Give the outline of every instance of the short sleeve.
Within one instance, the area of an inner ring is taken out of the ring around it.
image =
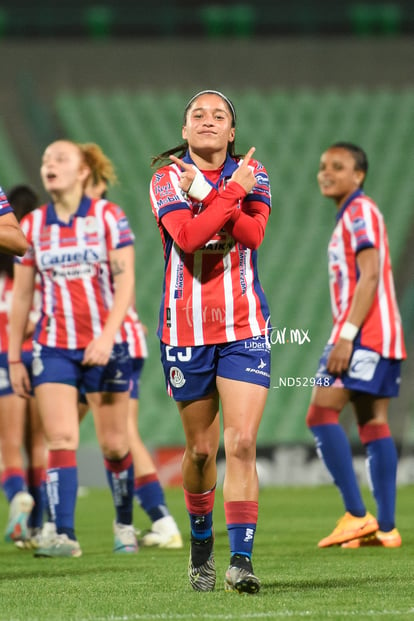
[[[108,203],[105,208],[104,217],[107,234],[106,234],[108,250],[113,250],[134,244],[135,240],[135,237],[125,213],[119,206],[113,203]]]

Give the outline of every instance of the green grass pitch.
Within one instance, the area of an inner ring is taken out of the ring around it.
[[[0,621],[165,621],[263,620],[278,619],[323,621],[330,620],[414,621],[414,531],[413,527],[414,486],[401,487],[398,492],[397,511],[398,526],[403,538],[403,546],[398,549],[367,548],[358,550],[347,550],[339,548],[317,549],[317,541],[331,531],[342,512],[342,505],[336,488],[330,485],[313,488],[263,488],[260,495],[259,520],[253,559],[255,571],[262,581],[260,594],[249,596],[223,592],[223,578],[229,559],[221,490],[217,490],[215,516],[217,581],[216,590],[210,593],[192,592],[186,577],[188,554],[188,522],[181,489],[166,489],[169,506],[185,537],[185,549],[166,551],[142,548],[137,555],[121,556],[112,554],[112,528],[113,512],[109,490],[91,490],[77,502],[77,533],[84,553],[81,559],[35,559],[30,552],[16,550],[12,544],[0,543]],[[149,527],[148,519],[136,504],[134,522],[139,529]],[[0,516],[5,527],[7,517],[7,502],[0,498]],[[374,504],[368,491],[363,489],[369,511],[375,511]]]

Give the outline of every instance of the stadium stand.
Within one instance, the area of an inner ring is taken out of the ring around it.
[[[238,114],[237,151],[243,153],[254,144],[257,156],[265,165],[272,181],[273,211],[259,257],[261,278],[270,303],[274,330],[272,385],[259,438],[261,445],[310,441],[304,421],[310,394],[309,384],[331,326],[326,261],[326,246],[334,224],[332,205],[321,198],[316,182],[319,156],[326,147],[337,140],[349,140],[363,145],[369,155],[370,165],[365,191],[376,199],[387,220],[394,264],[397,264],[414,221],[412,183],[406,167],[414,141],[414,90],[392,92],[385,89],[372,92],[357,90],[342,92],[333,89],[321,92],[309,90],[259,92],[255,90],[227,93],[234,99]],[[67,135],[77,141],[97,141],[113,160],[117,168],[120,183],[111,192],[111,197],[122,205],[129,217],[137,237],[137,299],[140,313],[149,330],[150,357],[143,375],[142,392],[142,407],[146,414],[142,419],[142,434],[150,436],[154,446],[183,442],[173,405],[170,418],[164,414],[169,407],[163,384],[155,334],[163,266],[159,235],[149,206],[148,186],[151,175],[150,162],[151,156],[180,142],[183,105],[188,94],[175,91],[157,92],[95,91],[61,92],[56,101],[56,112]],[[301,387],[288,386],[293,381],[302,383]],[[162,413],[163,425],[156,425]]]
[[[18,159],[16,155],[11,141],[7,132],[6,126],[3,120],[0,117],[0,183],[5,190],[15,184],[20,182],[25,179],[25,175]]]

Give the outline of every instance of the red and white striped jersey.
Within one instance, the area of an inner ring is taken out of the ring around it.
[[[13,212],[13,210],[9,203],[9,202],[5,193],[3,189],[0,186],[0,216],[8,213]]]
[[[130,306],[124,320],[124,325],[130,358],[147,358],[148,354],[145,331],[144,327],[140,320],[135,306]]]
[[[0,353],[7,353],[9,342],[9,320],[12,298],[13,279],[9,276],[7,272],[0,272]],[[40,281],[36,278],[32,309],[29,316],[29,320],[35,325],[39,318],[39,313],[41,301],[40,286]],[[32,338],[31,336],[24,341],[22,347],[22,351],[30,351],[32,348]]]
[[[8,349],[9,333],[9,316],[11,305],[13,281],[5,271],[0,274],[0,353],[7,353]]]
[[[152,177],[150,188],[150,197],[153,211],[159,227],[164,249],[165,267],[162,299],[157,334],[164,343],[176,346],[194,346],[230,342],[264,334],[269,316],[269,308],[258,277],[257,252],[235,241],[227,231],[221,228],[201,249],[185,253],[172,238],[162,223],[163,215],[176,210],[190,210],[195,218],[206,207],[181,191],[179,187],[180,169],[175,165],[169,165],[159,169]],[[250,193],[239,202],[239,208],[246,212],[250,201],[263,203],[271,210],[271,197],[268,175],[263,165],[259,161],[251,160],[257,183]],[[218,171],[202,171],[205,178],[219,192],[224,189],[228,180],[239,165],[239,161],[227,156],[224,167]],[[193,163],[188,154],[182,160]]]
[[[380,353],[385,358],[404,359],[406,356],[401,318],[396,300],[387,233],[383,217],[376,204],[360,190],[350,197],[337,215],[337,223],[328,246],[328,257],[331,303],[334,325],[329,342],[336,343],[340,330],[348,315],[358,279],[357,253],[366,248],[376,248],[379,253],[380,270],[378,287],[373,304],[362,326],[358,340],[360,344]]]
[[[90,341],[100,335],[112,305],[114,291],[109,262],[109,251],[135,243],[134,237],[124,212],[119,206],[105,200],[92,200],[83,196],[77,211],[68,224],[59,220],[52,204],[43,205],[23,218],[20,224],[30,245],[24,257],[16,259],[20,264],[37,268],[41,278],[42,302],[41,315],[35,337],[43,345],[68,349],[85,348]],[[116,337],[116,342],[126,341],[125,329],[121,328]]]

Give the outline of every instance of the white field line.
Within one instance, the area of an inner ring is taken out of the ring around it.
[[[279,611],[238,614],[227,613],[223,614],[205,613],[196,613],[176,614],[172,613],[150,614],[134,614],[121,616],[93,617],[82,621],[173,621],[190,620],[194,619],[198,621],[206,620],[225,621],[238,621],[244,619],[272,619],[295,618],[305,618],[314,617],[320,619],[333,619],[337,618],[342,619],[345,617],[361,619],[370,618],[376,619],[382,617],[388,616],[392,617],[407,616],[414,616],[414,608],[402,610],[376,610],[334,611],[314,612],[310,610],[304,611],[291,611],[287,610]]]

